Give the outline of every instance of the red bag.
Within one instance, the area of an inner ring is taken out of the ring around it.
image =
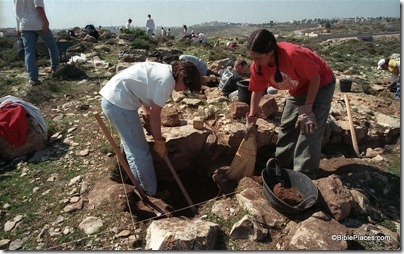
[[[18,103],[9,102],[4,105],[0,108],[0,136],[4,138],[8,142],[9,142],[12,147],[16,147],[25,144],[28,132],[28,122],[26,112],[23,106]]]

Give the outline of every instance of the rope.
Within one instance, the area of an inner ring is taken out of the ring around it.
[[[98,236],[113,232],[113,230],[107,230],[102,232],[92,235],[75,240],[68,242],[61,243],[61,244],[48,247],[48,250],[56,249],[65,246],[69,244],[77,243],[84,240],[94,238]],[[189,206],[178,209],[171,212],[171,214],[188,209],[192,209],[190,208],[193,207],[208,203],[208,202],[221,199],[222,198],[226,198],[231,195],[237,194],[238,193],[242,191],[240,189],[239,191],[235,191],[224,195],[218,196],[214,198],[192,205],[194,206]],[[162,216],[157,216],[146,219],[136,222],[133,221],[133,216],[131,216],[134,229],[135,229],[135,226],[143,223],[148,222],[157,218],[159,218]],[[128,203],[128,198],[127,201]]]

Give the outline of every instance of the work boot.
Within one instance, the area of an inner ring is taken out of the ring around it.
[[[29,85],[34,86],[38,86],[42,84],[42,82],[38,80],[29,80]]]

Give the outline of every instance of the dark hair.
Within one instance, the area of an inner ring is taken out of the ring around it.
[[[275,36],[269,31],[265,29],[260,29],[253,32],[250,36],[247,42],[247,50],[255,52],[261,54],[265,54],[274,51],[275,65],[276,65],[275,80],[278,84],[283,81],[283,79],[279,69],[278,50],[277,42]],[[259,75],[262,75],[260,64],[255,72]]]
[[[201,89],[202,80],[201,75],[196,65],[189,61],[172,61],[171,64],[174,78],[177,83],[178,79],[178,76],[181,70],[185,72],[184,83],[186,87],[188,87],[191,92],[196,91],[200,91]]]
[[[234,66],[240,66],[238,65],[244,66],[248,64],[245,60],[239,59],[238,58],[235,62]]]

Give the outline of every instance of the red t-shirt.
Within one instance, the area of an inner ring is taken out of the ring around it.
[[[250,74],[251,72],[249,88],[250,91],[264,91],[269,85],[279,90],[288,90],[290,95],[298,95],[307,93],[308,88],[310,81],[318,72],[321,76],[320,87],[323,87],[331,81],[333,77],[333,73],[324,60],[309,49],[291,43],[283,42],[278,42],[278,52],[279,68],[283,78],[283,83],[276,83],[275,76],[276,67],[261,66],[261,75],[256,74],[257,66],[254,61],[250,68]]]

